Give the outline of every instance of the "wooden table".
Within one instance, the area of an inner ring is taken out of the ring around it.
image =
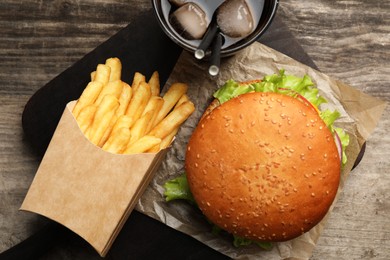
[[[18,211],[39,164],[40,157],[33,152],[24,138],[21,126],[21,116],[24,106],[30,97],[41,87],[129,23],[143,10],[151,8],[150,0],[103,0],[99,1],[85,0],[33,0],[29,1],[3,0],[0,4],[0,55],[2,59],[0,63],[0,252],[18,243],[41,228],[45,220],[29,213]],[[387,101],[390,101],[390,5],[388,1],[373,1],[355,0],[345,1],[323,0],[285,0],[280,2],[277,16],[281,17],[293,34],[321,71],[371,95]],[[330,220],[319,241],[312,259],[388,259],[390,255],[390,170],[390,137],[388,131],[390,127],[389,107],[387,107],[380,123],[367,142],[366,152],[360,164],[351,174],[331,216]],[[84,258],[81,253],[75,257]]]

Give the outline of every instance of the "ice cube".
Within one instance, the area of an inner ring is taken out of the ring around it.
[[[180,7],[171,14],[169,21],[176,31],[178,33],[186,39],[190,40],[201,39],[207,29],[208,23],[207,18],[205,12],[196,4],[191,2],[187,3]]]
[[[251,33],[253,30],[254,25],[253,18],[247,3],[245,0],[227,0],[218,8],[217,15],[217,22],[219,26],[221,31],[226,35],[234,38],[243,37]]]

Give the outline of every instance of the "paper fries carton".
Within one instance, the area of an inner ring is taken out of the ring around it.
[[[23,203],[20,209],[40,214],[65,226],[80,236],[93,246],[101,256],[105,256],[138,200],[153,176],[158,166],[166,154],[167,148],[157,153],[126,155],[109,153],[92,144],[81,132],[75,119],[71,112],[75,102],[71,101],[66,107]]]

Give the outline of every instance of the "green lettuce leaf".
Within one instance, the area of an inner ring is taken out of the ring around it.
[[[215,97],[219,100],[221,104],[229,100],[242,94],[248,93],[254,91],[254,87],[251,85],[241,85],[237,82],[233,80],[228,80],[223,86],[214,93],[214,97]]]
[[[187,201],[192,204],[196,204],[192,194],[188,185],[188,183],[185,172],[177,177],[168,181],[164,184],[164,188],[165,190],[164,195],[166,199],[168,202],[173,200],[182,199]]]
[[[267,75],[260,82],[246,83],[239,83],[233,80],[229,80],[219,89],[215,92],[213,96],[218,99],[221,104],[233,98],[243,94],[255,91],[256,92],[269,92],[282,93],[290,95],[298,94],[302,96],[318,108],[322,103],[326,103],[326,101],[323,97],[319,95],[318,89],[314,87],[314,84],[309,76],[307,74],[302,78],[292,75],[285,75],[284,70],[280,70],[279,74]]]
[[[332,111],[328,109],[321,111],[320,116],[325,123],[328,127],[332,127],[335,121],[340,117],[340,113],[337,111]]]

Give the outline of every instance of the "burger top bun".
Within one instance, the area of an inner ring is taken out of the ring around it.
[[[311,105],[292,97],[274,93],[255,93],[241,95],[226,102],[214,109],[200,121],[188,143],[185,166],[190,189],[200,209],[209,220],[221,228],[237,236],[259,241],[282,241],[294,238],[309,230],[321,220],[327,212],[335,197],[339,183],[341,163],[332,134]]]

